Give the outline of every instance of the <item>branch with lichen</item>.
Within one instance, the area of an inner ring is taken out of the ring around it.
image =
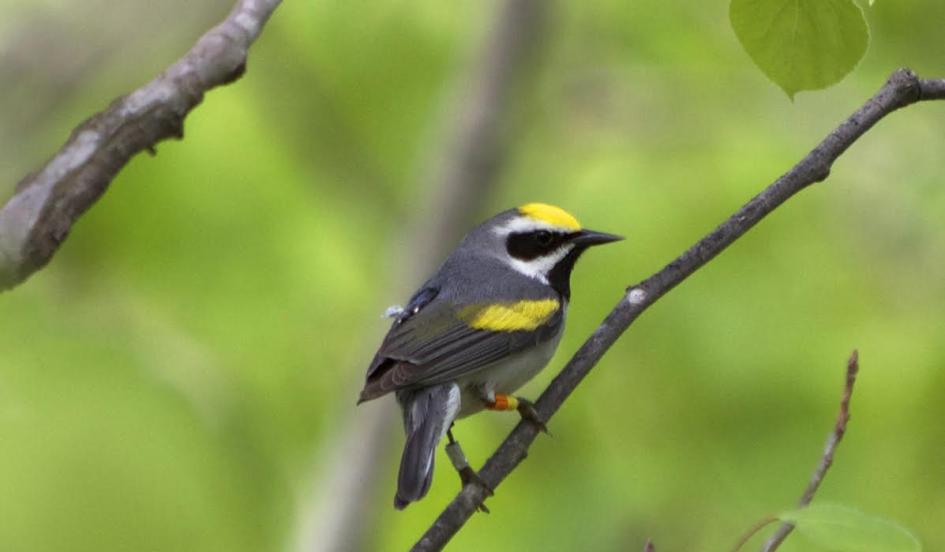
[[[921,101],[945,99],[945,79],[920,79],[907,68],[895,71],[878,92],[838,126],[799,162],[747,203],[715,229],[663,268],[642,282],[627,289],[614,308],[549,385],[535,404],[538,415],[546,421],[553,415],[614,343],[641,314],[661,297],[715,257],[788,199],[812,184],[827,179],[834,162],[854,143],[884,117],[901,108]],[[439,550],[456,534],[486,497],[489,491],[481,485],[472,484],[464,487],[448,505],[413,547],[415,551]],[[539,430],[531,422],[519,422],[479,472],[480,479],[491,489],[495,489],[524,459]]]

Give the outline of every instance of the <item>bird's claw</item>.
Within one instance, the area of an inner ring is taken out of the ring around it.
[[[458,471],[463,487],[473,484],[478,486],[484,490],[484,498],[490,496],[494,496],[494,490],[468,465],[458,470]],[[485,506],[484,502],[480,502],[476,509],[484,513],[490,513],[489,509]]]
[[[548,430],[546,425],[537,412],[533,403],[529,400],[518,397],[518,404],[517,409],[522,419],[526,420],[533,424],[542,432],[550,436],[552,435]]]

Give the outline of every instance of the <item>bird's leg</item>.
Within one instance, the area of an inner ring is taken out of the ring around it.
[[[536,426],[539,430],[549,435],[551,435],[544,422],[538,414],[532,402],[521,397],[498,393],[494,393],[484,395],[483,400],[487,409],[499,411],[508,411],[515,410],[520,414],[521,418],[530,422]]]
[[[487,496],[492,496],[494,493],[491,487],[485,483],[471,467],[468,462],[458,442],[454,438],[451,431],[452,423],[447,433],[448,443],[445,448],[447,454],[450,460],[460,477],[463,487],[470,484],[474,483],[480,486],[485,492]],[[481,502],[476,509],[485,513],[489,513],[488,508]]]

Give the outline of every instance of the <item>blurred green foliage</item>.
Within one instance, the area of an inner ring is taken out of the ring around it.
[[[194,550],[259,551],[291,549],[303,508],[347,419],[363,414],[354,404],[362,373],[387,325],[378,314],[401,298],[391,287],[411,219],[430,216],[417,183],[438,147],[431,136],[450,125],[448,99],[490,26],[493,3],[448,4],[431,1],[284,3],[253,49],[245,79],[215,92],[187,119],[185,140],[161,144],[156,157],[138,156],[75,229],[50,265],[0,301],[0,551]],[[802,490],[834,419],[848,353],[859,346],[862,366],[848,435],[818,497],[897,521],[914,531],[929,550],[945,549],[945,400],[945,168],[945,105],[922,104],[891,116],[841,157],[829,179],[802,193],[652,309],[621,339],[550,424],[555,438],[542,438],[490,502],[492,516],[476,515],[449,548],[480,551],[485,545],[528,550],[639,550],[649,535],[661,550],[725,550],[757,519],[792,506]],[[516,132],[499,190],[480,217],[532,199],[561,204],[593,228],[626,234],[626,243],[590,253],[575,272],[569,327],[553,364],[523,392],[536,396],[628,286],[658,269],[797,160],[903,64],[926,76],[945,76],[944,4],[933,0],[880,2],[866,12],[874,39],[860,67],[838,86],[789,101],[753,66],[729,27],[727,2],[602,1],[557,3],[537,70],[512,111]],[[77,122],[158,73],[229,9],[227,2],[42,2],[4,0],[0,7],[0,196],[56,149]],[[402,513],[391,508],[398,449],[375,460],[382,475],[370,531],[373,550],[407,549],[459,487],[443,455],[429,497]],[[515,420],[492,412],[462,422],[457,429],[474,464],[484,461]],[[814,550],[816,546],[793,535],[781,550]]]

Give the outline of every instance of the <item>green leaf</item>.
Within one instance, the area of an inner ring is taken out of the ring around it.
[[[732,0],[730,6],[730,20],[736,35],[744,48],[762,72],[777,84],[792,98],[799,91],[825,88],[837,82],[853,69],[865,53],[869,40],[869,31],[861,8],[853,0]]]
[[[922,546],[918,539],[907,529],[889,520],[871,516],[847,507],[826,504],[810,506],[780,514],[778,519],[795,524],[797,531],[813,542],[829,550],[839,552],[921,552]]]

